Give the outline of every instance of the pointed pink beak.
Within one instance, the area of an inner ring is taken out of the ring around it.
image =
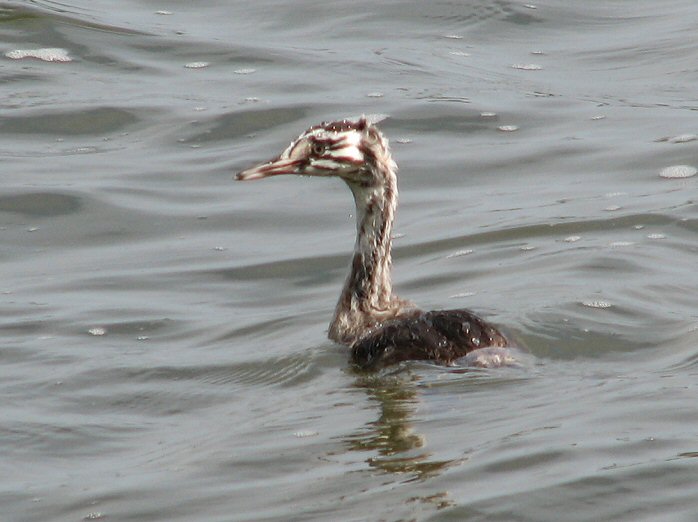
[[[236,174],[235,179],[239,181],[246,181],[255,180],[278,175],[293,174],[298,174],[298,166],[302,163],[297,160],[285,159],[276,159],[242,171]]]

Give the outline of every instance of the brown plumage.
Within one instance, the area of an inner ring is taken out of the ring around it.
[[[356,121],[344,120],[313,126],[291,143],[277,158],[237,174],[236,180],[255,180],[276,175],[291,174],[326,177],[341,177],[353,192],[357,211],[357,236],[349,274],[342,289],[328,333],[330,339],[352,347],[352,361],[360,367],[372,369],[407,360],[428,360],[443,364],[449,364],[472,351],[487,347],[503,347],[508,345],[506,338],[494,327],[467,310],[421,311],[413,303],[399,298],[392,292],[391,271],[391,234],[397,203],[397,167],[391,156],[387,140],[375,126],[363,117]]]

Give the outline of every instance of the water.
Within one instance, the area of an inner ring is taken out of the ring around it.
[[[661,177],[670,166],[698,167],[698,82],[695,1],[595,1],[378,3],[314,2],[175,2],[39,1],[3,3],[0,9],[0,159],[0,396],[0,494],[4,520],[531,520],[695,520],[697,475],[698,276],[698,177]],[[233,183],[233,172],[278,153],[298,133],[318,121],[361,114],[381,114],[399,164],[401,199],[395,239],[395,283],[399,292],[427,308],[470,307],[503,326],[531,349],[522,367],[478,371],[417,363],[372,377],[353,373],[345,350],[326,340],[326,328],[347,268],[354,230],[351,195],[337,180],[277,178],[248,184]],[[72,61],[15,60],[4,53],[57,48]]]

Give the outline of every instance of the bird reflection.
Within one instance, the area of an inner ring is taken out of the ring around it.
[[[350,451],[370,452],[374,454],[365,461],[369,466],[387,473],[406,475],[406,482],[421,481],[436,476],[449,467],[462,461],[464,459],[446,460],[431,459],[432,455],[427,449],[426,437],[416,432],[410,422],[416,411],[419,400],[415,377],[366,375],[358,378],[354,386],[364,389],[370,399],[378,403],[380,410],[380,415],[377,420],[370,422],[345,439]],[[440,508],[451,504],[445,493],[412,499],[436,504]]]

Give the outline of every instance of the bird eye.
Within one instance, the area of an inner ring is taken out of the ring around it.
[[[315,141],[311,143],[311,150],[312,154],[316,156],[320,156],[324,154],[326,148],[325,144]]]

